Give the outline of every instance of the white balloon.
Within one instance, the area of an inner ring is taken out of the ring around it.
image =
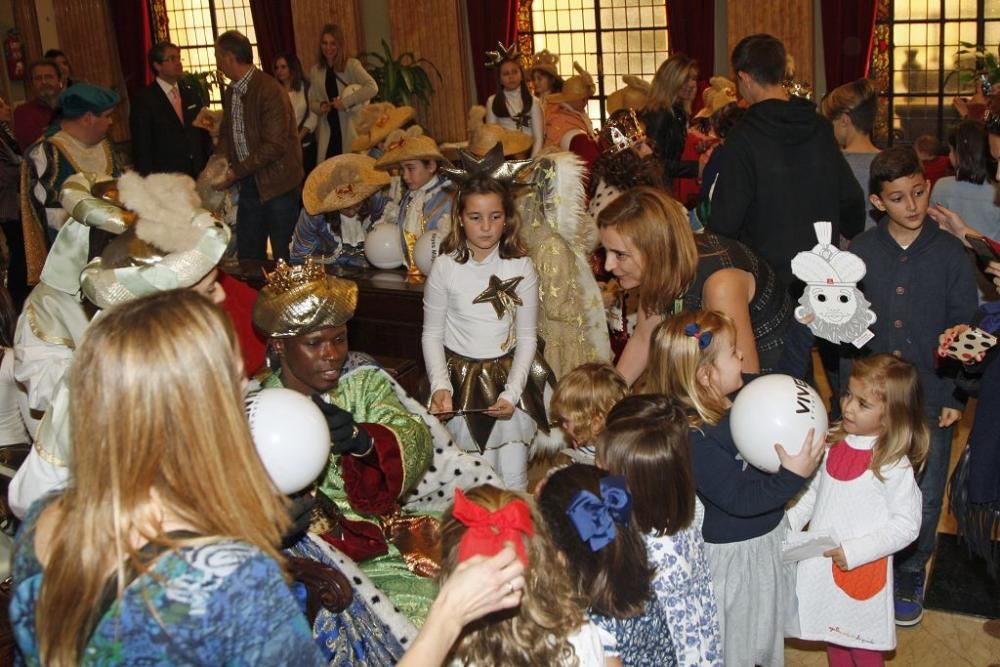
[[[417,240],[414,246],[414,258],[417,265],[420,270],[425,276],[429,275],[433,263],[439,253],[440,244],[444,239],[444,234],[436,230],[429,230],[422,234]]]
[[[760,377],[747,384],[738,394],[731,411],[731,432],[737,448],[744,459],[759,469],[769,472],[777,472],[781,465],[773,445],[781,444],[788,453],[793,455],[799,452],[810,428],[814,430],[814,438],[825,437],[828,425],[828,416],[822,400],[814,388],[804,381],[785,375],[773,374]]]
[[[368,260],[375,267],[381,269],[391,269],[405,265],[405,256],[403,250],[399,228],[395,224],[387,223],[382,223],[374,226],[365,238],[365,253]]]
[[[267,388],[247,396],[247,409],[252,436],[261,460],[278,490],[284,494],[293,494],[305,488],[317,479],[329,460],[331,445],[329,430],[326,420],[319,408],[306,396],[294,390],[283,388]]]

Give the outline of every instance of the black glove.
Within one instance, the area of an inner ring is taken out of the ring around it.
[[[337,454],[365,454],[370,450],[372,445],[370,437],[367,432],[356,424],[351,413],[331,403],[327,403],[319,395],[313,395],[312,400],[319,407],[327,422],[333,447],[333,451]]]
[[[303,492],[288,497],[291,502],[288,512],[292,522],[282,539],[282,548],[288,548],[296,544],[301,537],[307,530],[310,524],[311,512],[316,503],[315,497],[310,492]]]

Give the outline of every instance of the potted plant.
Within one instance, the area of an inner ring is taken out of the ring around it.
[[[989,88],[1000,82],[1000,64],[996,53],[988,52],[984,46],[967,42],[959,42],[963,48],[955,54],[960,68],[959,79],[961,83],[966,84],[972,82],[975,78],[980,77],[983,83],[983,92],[986,96],[990,94]],[[970,55],[974,58],[974,64],[970,67],[962,68],[963,56]]]
[[[424,66],[431,68],[441,82],[441,74],[435,65],[425,58],[416,58],[412,52],[406,52],[394,57],[387,42],[383,38],[381,42],[384,53],[368,52],[360,54],[363,64],[378,84],[379,92],[374,100],[389,102],[397,106],[410,105],[416,100],[425,110],[435,89]]]

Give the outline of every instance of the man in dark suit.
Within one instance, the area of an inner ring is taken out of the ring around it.
[[[211,139],[209,133],[192,125],[203,103],[199,92],[187,82],[181,80],[184,72],[179,48],[170,42],[159,42],[149,51],[148,60],[157,77],[153,83],[139,91],[132,100],[130,118],[134,165],[136,170],[143,175],[160,172],[181,172],[197,178],[212,151]]]

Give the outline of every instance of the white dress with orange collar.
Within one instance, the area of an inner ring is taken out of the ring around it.
[[[801,499],[787,513],[792,530],[801,530],[808,522],[810,531],[833,531],[841,543],[849,569],[842,572],[828,556],[808,559],[799,562],[796,589],[798,598],[801,638],[828,642],[836,645],[880,651],[894,649],[896,644],[894,611],[892,554],[904,548],[917,538],[921,521],[921,495],[909,460],[905,458],[880,470],[882,481],[869,468],[876,436],[849,436],[829,449],[819,470]]]

